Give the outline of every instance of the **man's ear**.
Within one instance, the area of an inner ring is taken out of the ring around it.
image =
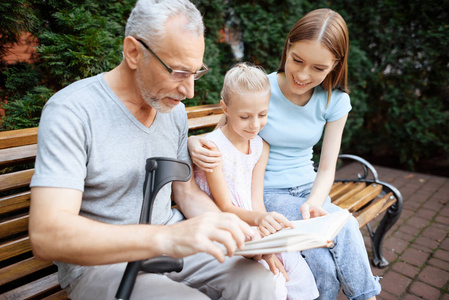
[[[124,38],[123,47],[123,51],[125,59],[130,69],[136,69],[138,64],[139,60],[143,58],[142,48],[141,50],[140,44],[134,37],[128,36]]]
[[[227,106],[223,100],[220,100],[220,105],[223,111],[226,116],[228,115],[228,110]]]

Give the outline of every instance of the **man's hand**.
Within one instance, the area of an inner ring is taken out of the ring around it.
[[[164,249],[164,253],[170,256],[178,258],[187,256],[201,252],[207,253],[213,256],[220,262],[224,262],[225,256],[221,248],[214,242],[217,242],[225,246],[227,251],[227,255],[232,257],[237,247],[241,249],[247,236],[252,237],[255,233],[248,224],[240,220],[236,215],[228,213],[205,213],[201,215],[172,225],[163,226],[163,234],[157,238],[165,239],[165,242],[161,240]]]
[[[188,140],[188,146],[191,158],[193,163],[201,169],[206,172],[210,172],[220,163],[221,159],[221,153],[214,143],[206,139],[195,136],[191,136]]]
[[[285,217],[283,215],[276,212],[267,212],[269,213],[264,213],[259,219],[257,223],[258,225],[259,230],[263,236],[266,236],[276,232],[280,230],[285,227],[295,228],[294,227],[294,225]]]
[[[306,202],[300,208],[301,213],[304,220],[306,220],[310,218],[313,218],[323,216],[329,214],[329,213],[320,206],[311,205]]]

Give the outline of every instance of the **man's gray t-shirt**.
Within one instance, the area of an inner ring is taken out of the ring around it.
[[[88,218],[107,223],[120,224],[138,224],[142,202],[146,159],[152,157],[169,157],[190,162],[187,146],[188,125],[184,105],[180,104],[171,113],[157,113],[154,122],[149,128],[140,123],[113,92],[100,74],[74,83],[55,94],[45,105],[39,126],[38,139],[38,149],[34,174],[30,187],[52,187],[76,189],[83,192],[82,204],[80,214]],[[183,216],[172,210],[170,197],[171,185],[167,184],[159,193],[154,204],[151,224],[167,224],[179,221]],[[65,288],[70,282],[82,274],[83,267],[57,262],[61,287]]]

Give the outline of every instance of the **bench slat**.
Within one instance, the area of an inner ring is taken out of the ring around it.
[[[0,214],[9,213],[22,209],[29,207],[30,203],[30,191],[20,193],[16,194],[7,196],[0,198]]]
[[[333,202],[338,198],[343,195],[353,187],[354,183],[352,182],[346,182],[342,184],[337,186],[333,189],[331,191],[329,194],[329,196]]]
[[[44,269],[53,265],[52,261],[46,261],[38,260],[33,257],[0,269],[0,286],[11,282],[17,279],[33,273],[40,270]]]
[[[58,277],[56,272],[47,276],[31,282],[25,285],[9,291],[3,294],[0,294],[0,299],[9,300],[25,299],[35,297],[41,295],[50,291],[57,291],[54,295],[58,294],[61,298],[41,298],[44,299],[68,299],[65,291],[60,290],[60,286],[58,282]]]
[[[332,185],[331,190],[329,193],[329,197],[333,192],[334,191],[339,187],[345,183],[342,182],[336,182]]]
[[[206,105],[196,106],[186,107],[187,117],[190,118],[188,119],[201,117],[216,114],[223,114],[223,112],[219,104],[208,104],[210,105]]]
[[[336,197],[335,195],[335,200],[331,202],[336,205],[340,205],[340,203],[342,203],[346,201],[351,197],[355,195],[366,187],[366,184],[363,182],[353,182],[350,184],[346,185],[346,188],[344,189],[344,193],[339,193]],[[331,199],[334,199],[334,198],[331,197]]]
[[[193,130],[211,127],[215,127],[218,122],[221,118],[222,114],[213,114],[215,115],[206,116],[198,118],[194,118],[188,119],[188,122],[189,130]]]
[[[13,189],[22,187],[29,186],[31,179],[31,178],[34,173],[34,169],[30,169],[28,170],[18,171],[16,172],[0,175],[0,191],[12,190]]]
[[[10,220],[4,221],[0,223],[0,239],[20,233],[25,232],[28,230],[28,223],[29,217],[30,216],[27,215],[18,217],[15,218]]]
[[[0,132],[0,149],[28,145],[37,143],[37,139],[38,127],[22,129],[7,131]]]
[[[31,246],[30,242],[29,237],[26,237],[13,241],[0,245],[0,261],[2,261],[19,255],[25,253],[29,251],[31,251]]]
[[[1,168],[21,164],[30,163],[34,162],[37,151],[37,144],[32,144],[34,145],[29,145],[10,148],[0,150],[0,164]]]
[[[392,197],[392,193],[388,193],[382,197],[374,200],[370,205],[354,214],[359,223],[359,227],[361,228],[363,227],[372,220],[387,209],[396,202],[396,198]]]
[[[372,200],[380,194],[382,190],[382,186],[378,184],[372,184],[362,189],[364,190],[360,191],[356,194],[345,201],[341,202],[338,206],[344,209],[348,209],[351,212],[357,211],[358,209],[362,207],[370,201]]]
[[[61,290],[51,295],[44,298],[41,299],[43,300],[64,300],[68,299],[67,293],[63,290]]]

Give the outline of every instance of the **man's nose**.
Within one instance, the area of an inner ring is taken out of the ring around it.
[[[194,97],[194,76],[192,75],[187,78],[183,80],[180,84],[178,88],[178,91],[187,98],[190,99]]]

